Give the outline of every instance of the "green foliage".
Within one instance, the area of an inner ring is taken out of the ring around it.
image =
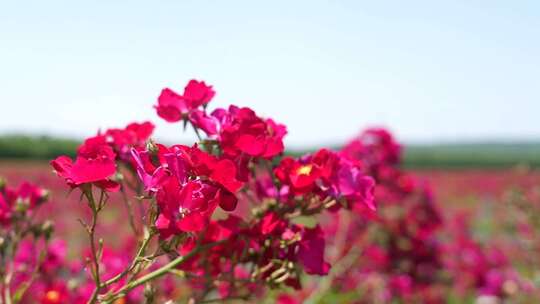
[[[473,168],[492,168],[511,167],[517,165],[527,165],[533,167],[540,167],[540,143],[481,143],[461,144],[414,145],[406,145],[404,156],[404,166],[408,168],[421,169],[441,168],[448,169]],[[0,159],[25,159],[48,160],[61,155],[74,156],[80,140],[66,139],[44,136],[6,135],[0,137]],[[290,150],[285,154],[293,156],[298,156],[318,150],[315,148],[302,150]]]
[[[405,150],[404,161],[405,167],[414,168],[446,168],[450,169],[455,168],[491,168],[509,167],[519,165],[527,165],[533,167],[540,167],[540,143],[472,143],[470,144],[450,144],[428,145],[415,145],[407,146]]]
[[[540,143],[535,142],[523,143],[469,143],[465,144],[461,143],[424,145],[405,145],[403,164],[405,168],[418,169],[454,169],[477,168],[503,168],[512,167],[518,165],[524,165],[536,168],[540,166]],[[293,156],[299,156],[311,152],[316,151],[316,148],[303,150],[288,150],[287,154]]]
[[[5,135],[7,136],[0,136],[0,158],[7,159],[26,159],[49,160],[61,155],[67,155],[74,156],[79,142],[75,140],[67,139],[54,138],[46,136]]]

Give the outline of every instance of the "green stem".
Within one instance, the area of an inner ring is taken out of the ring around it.
[[[154,234],[150,233],[148,235],[143,241],[136,255],[136,256],[128,268],[127,268],[121,273],[112,278],[105,282],[103,284],[101,287],[107,287],[110,285],[115,283],[121,279],[125,276],[131,271],[141,262],[141,258],[146,250],[147,247]]]
[[[96,204],[91,187],[84,192],[87,198],[90,207],[92,211],[92,222],[88,229],[89,240],[91,249],[93,267],[93,275],[96,287],[96,290],[92,294],[90,300],[87,302],[90,304],[96,302],[100,287],[101,286],[99,261],[98,254],[98,250],[96,245],[95,234],[95,230],[97,223],[98,213],[102,207],[103,199],[103,189],[102,191],[100,201],[98,206]]]
[[[190,121],[190,123],[192,127],[193,128],[195,133],[198,138],[199,142],[202,142],[203,140],[202,136],[201,136],[197,127]]]
[[[216,246],[225,242],[225,240],[198,246],[187,254],[183,256],[178,257],[162,267],[139,278],[127,284],[122,287],[117,291],[110,296],[104,303],[113,303],[117,299],[123,296],[128,292],[133,289],[148,282],[156,279],[168,273],[173,269],[180,265],[194,256],[207,249]]]
[[[203,300],[199,303],[222,303],[230,301],[239,300],[245,300],[249,299],[249,295],[245,295],[243,296],[232,296],[224,298],[219,298],[213,299]]]
[[[13,303],[17,304],[16,303],[20,302],[23,297],[28,289],[33,283],[38,276],[39,275],[39,271],[43,264],[47,255],[48,241],[45,241],[45,249],[40,252],[37,263],[36,263],[29,279],[21,284],[21,288],[20,286],[16,291],[14,296]],[[34,241],[37,242],[37,240]]]
[[[139,236],[139,231],[135,223],[133,207],[132,203],[127,196],[125,189],[124,183],[122,183],[121,188],[121,194],[128,214],[128,218],[131,229],[135,236]]]

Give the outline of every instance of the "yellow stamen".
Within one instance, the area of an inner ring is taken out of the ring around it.
[[[60,293],[58,291],[54,290],[51,290],[46,293],[46,299],[50,302],[51,302],[55,303],[60,301]]]
[[[297,174],[302,175],[309,175],[311,172],[313,168],[313,166],[311,165],[304,165],[297,169]]]
[[[126,299],[123,297],[118,299],[113,303],[116,304],[126,304]]]

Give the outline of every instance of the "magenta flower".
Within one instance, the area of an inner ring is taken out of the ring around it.
[[[219,122],[216,117],[207,115],[208,114],[204,111],[196,109],[189,114],[189,120],[195,127],[203,130],[206,134],[210,136],[215,135],[218,133]]]
[[[135,168],[139,178],[142,183],[144,187],[145,192],[156,192],[166,180],[171,173],[161,166],[157,167],[153,166],[150,161],[150,157],[147,151],[138,151],[134,148],[132,148],[131,153],[133,159],[135,163]],[[147,172],[147,170],[151,170],[151,172]]]
[[[215,93],[211,86],[208,86],[202,81],[191,80],[185,88],[183,95],[180,95],[168,88],[163,89],[158,99],[158,103],[155,107],[159,116],[169,122],[176,122],[188,116],[188,114],[201,106],[206,105],[214,97]]]
[[[138,148],[144,148],[146,142],[150,137],[155,127],[152,123],[147,121],[148,122],[138,123],[134,122],[129,124],[123,129],[108,129],[104,134],[107,142],[114,150],[117,154],[119,158],[125,161],[129,161],[129,156],[131,148],[135,147]]]
[[[64,178],[70,187],[77,187],[81,185],[91,183],[107,191],[114,191],[118,190],[119,186],[116,182],[112,181],[111,177],[116,173],[115,154],[111,147],[106,142],[104,136],[98,136],[87,139],[82,146],[79,147],[75,163],[68,156],[61,156],[52,161],[51,164],[59,176]]]
[[[221,109],[216,110],[212,115],[220,120],[220,132],[219,136],[220,142],[225,154],[233,158],[243,153],[253,157],[271,158],[282,153],[284,149],[283,138],[287,132],[285,126],[276,123],[270,119],[265,120],[257,116],[254,111],[248,108],[239,108],[235,106],[230,106],[227,112]]]
[[[200,106],[205,105],[210,102],[215,95],[215,91],[213,90],[211,86],[206,85],[204,81],[190,80],[185,88],[183,96],[187,103],[191,108],[196,108]]]
[[[340,196],[344,197],[353,204],[353,209],[364,205],[373,211],[376,210],[374,200],[374,196],[375,182],[373,178],[362,173],[359,168],[354,166],[349,162],[343,159],[342,158],[337,174],[336,191]]]
[[[302,235],[302,239],[300,242],[298,254],[298,258],[304,267],[306,273],[311,274],[324,275],[328,274],[331,265],[324,260],[325,242],[323,231],[318,225],[314,228],[306,228]]]

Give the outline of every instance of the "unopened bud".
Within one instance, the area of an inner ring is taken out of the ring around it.
[[[150,284],[146,284],[144,288],[144,295],[147,301],[147,303],[152,303],[155,296],[156,291],[154,287]]]
[[[50,198],[50,191],[45,189],[43,189],[40,194],[39,201],[38,199],[38,204],[39,204],[47,202]]]
[[[45,239],[50,239],[54,231],[54,225],[52,221],[48,220],[44,222],[41,227],[41,232],[42,232]]]
[[[159,149],[157,145],[151,140],[149,140],[146,146],[147,150],[149,154],[151,163],[155,165],[155,166],[159,166],[160,165],[160,161],[158,155]]]
[[[294,263],[290,261],[287,263],[287,267],[290,269],[294,269]]]
[[[30,205],[30,203],[28,199],[18,198],[15,203],[15,210],[20,213],[23,213],[27,211]]]
[[[153,140],[151,139],[147,142],[146,147],[147,151],[151,154],[157,153],[159,150],[157,146]]]
[[[6,180],[4,178],[0,177],[0,191],[4,191],[6,184]]]
[[[68,289],[72,290],[76,288],[79,284],[80,285],[78,281],[75,279],[70,279],[68,280],[66,286],[67,284]]]
[[[121,172],[117,172],[114,177],[114,180],[118,182],[120,182],[124,180],[124,176]]]

